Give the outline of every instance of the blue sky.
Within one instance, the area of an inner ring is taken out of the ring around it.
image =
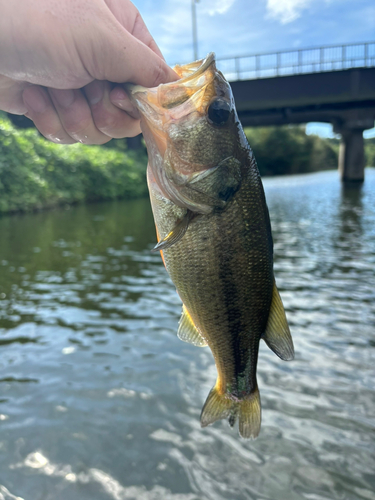
[[[214,51],[218,58],[315,46],[371,41],[375,41],[375,0],[201,0],[196,4],[199,57],[204,57],[209,52]],[[193,54],[191,8],[191,0],[133,0],[169,64],[189,62],[194,59]],[[309,126],[308,131],[328,135],[333,133],[328,125]],[[375,128],[365,134],[375,136]]]

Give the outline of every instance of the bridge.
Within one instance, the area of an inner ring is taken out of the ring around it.
[[[375,113],[375,42],[357,44],[328,46],[316,48],[300,49],[272,53],[256,54],[217,60],[217,66],[231,83],[238,114],[243,126],[261,126],[305,123],[313,121],[331,123],[335,132],[341,134],[341,140],[339,158],[339,170],[343,181],[363,181],[365,163],[364,154],[363,131],[374,127]]]
[[[328,46],[249,55],[217,59],[217,65],[231,83],[239,116],[244,126],[262,126],[306,123],[310,121],[332,123],[335,132],[341,134],[339,161],[339,170],[343,181],[364,181],[364,154],[363,131],[374,127],[375,113],[375,42]],[[15,124],[22,127],[30,127],[30,121],[22,116],[8,115]],[[141,147],[141,135],[127,140],[130,148]]]

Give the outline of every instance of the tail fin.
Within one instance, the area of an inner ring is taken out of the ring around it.
[[[234,424],[238,415],[239,419],[239,432],[242,437],[255,439],[259,434],[261,423],[261,405],[258,387],[246,398],[234,400],[227,393],[220,394],[215,385],[210,392],[203,407],[201,414],[201,426],[205,427],[221,419],[228,418],[231,426],[235,425]]]
[[[261,423],[261,405],[259,391],[257,386],[253,392],[245,399],[240,402],[239,419],[239,431],[241,436],[245,438],[250,438],[255,439],[258,435],[260,431]]]

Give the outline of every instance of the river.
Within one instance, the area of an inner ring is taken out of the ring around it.
[[[375,500],[375,169],[367,169],[364,187],[341,187],[336,171],[263,180],[272,221],[275,247],[275,274],[288,316],[296,350],[294,362],[282,362],[262,343],[259,356],[258,377],[263,409],[262,429],[257,441],[245,441],[224,420],[201,430],[198,417],[206,397],[217,377],[211,351],[181,342],[175,335],[182,305],[158,255],[149,253],[155,242],[155,231],[148,200],[112,202],[0,218],[0,500],[337,500]]]

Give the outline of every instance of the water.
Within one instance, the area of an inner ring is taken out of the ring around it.
[[[364,188],[342,189],[335,172],[264,180],[274,230],[276,275],[296,345],[296,361],[283,363],[262,342],[258,372],[263,409],[262,432],[256,441],[244,441],[224,421],[200,430],[199,415],[204,401],[217,376],[210,351],[183,343],[175,337],[181,304],[158,256],[148,252],[156,240],[148,200],[99,204],[0,219],[0,500],[130,500],[266,499],[275,500],[375,500],[375,390],[375,292],[375,170],[368,170]]]

